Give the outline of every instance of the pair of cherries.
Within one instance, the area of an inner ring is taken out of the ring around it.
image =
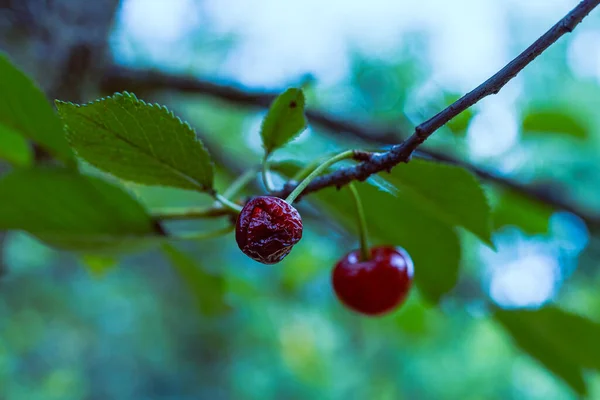
[[[335,266],[332,273],[332,285],[339,300],[349,308],[359,313],[373,316],[385,314],[395,309],[404,301],[412,284],[413,273],[413,263],[407,252],[400,247],[381,246],[370,248],[370,258],[365,260],[361,258],[361,253],[358,249],[345,255]],[[236,223],[236,241],[241,251],[256,261],[266,264],[274,264],[279,262],[290,253],[291,249],[302,237],[302,220],[297,210],[283,199],[270,196],[259,196],[248,201],[241,211]]]

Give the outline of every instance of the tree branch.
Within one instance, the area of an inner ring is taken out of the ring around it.
[[[532,61],[562,36],[571,31],[599,4],[600,0],[584,0],[562,19],[524,51],[498,72],[482,84],[430,119],[417,126],[414,133],[402,143],[394,146],[389,151],[376,155],[369,161],[322,176],[316,179],[305,189],[304,195],[331,186],[339,187],[355,180],[363,181],[371,175],[385,170],[390,171],[393,167],[402,162],[408,162],[413,152],[430,136],[438,129],[457,115],[489,95],[495,94]],[[284,197],[294,189],[289,184],[284,190],[276,195]]]
[[[201,79],[149,70],[136,70],[115,66],[111,66],[105,73],[102,84],[102,92],[110,94],[126,90],[134,92],[141,96],[145,94],[151,95],[160,90],[176,90],[180,92],[207,95],[233,103],[251,107],[268,108],[279,92],[270,92],[241,88],[237,83],[227,82],[216,83],[213,79]],[[596,218],[585,215],[567,201],[555,195],[551,195],[547,190],[518,182],[489,170],[476,166],[466,161],[445,153],[430,149],[424,150],[419,148],[420,155],[439,161],[453,164],[468,169],[482,179],[508,188],[531,199],[542,202],[558,209],[562,209],[583,216],[588,222]],[[395,145],[407,135],[397,130],[384,129],[371,126],[367,127],[357,123],[330,115],[317,110],[308,109],[306,113],[310,122],[338,135],[349,135],[369,144],[384,145]],[[600,225],[600,217],[595,224]]]
[[[525,67],[557,40],[566,33],[570,32],[599,4],[600,0],[584,0],[528,48],[488,80],[430,119],[416,127],[413,135],[399,145],[395,145],[388,152],[382,153],[369,160],[350,168],[345,168],[318,178],[310,184],[302,194],[307,194],[329,186],[342,186],[354,180],[364,180],[373,174],[386,170],[390,170],[397,164],[408,161],[417,148],[432,134],[450,120],[488,95],[495,94]],[[277,94],[276,92],[250,91],[230,82],[217,83],[192,77],[165,74],[157,71],[134,70],[113,66],[105,74],[102,84],[103,91],[110,93],[123,90],[130,90],[139,94],[150,91],[175,89],[185,93],[206,94],[232,102],[250,106],[268,107]],[[525,185],[490,171],[472,165],[453,156],[431,150],[418,149],[419,153],[434,159],[459,165],[472,171],[482,178],[500,184],[528,197],[582,216],[589,223],[600,226],[600,217],[585,215],[575,207],[557,196],[550,196],[546,190]],[[311,122],[336,133],[347,133],[365,141],[389,145],[397,143],[404,136],[401,132],[372,128],[366,128],[358,124],[331,116],[315,110],[307,110],[307,116]],[[276,195],[284,197],[294,189],[294,185],[289,184]]]
[[[343,171],[321,178],[309,186],[305,194],[323,187],[343,185],[354,179],[363,180],[371,174],[388,169],[403,161],[408,160],[409,155],[428,137],[456,115],[488,95],[496,93],[522,69],[565,33],[570,32],[600,1],[583,1],[576,8],[521,54],[490,79],[429,120],[417,127],[413,136],[378,159],[354,167],[352,171]],[[139,94],[150,91],[175,89],[182,92],[206,94],[232,102],[249,106],[268,107],[277,94],[260,91],[247,91],[230,82],[218,82],[177,75],[170,75],[156,71],[134,70],[113,66],[105,74],[102,84],[103,91],[110,93],[125,90],[133,91]],[[522,184],[449,155],[432,150],[419,150],[420,153],[433,159],[458,165],[470,170],[483,179],[497,183],[526,196],[564,210],[580,214],[572,205],[556,196],[552,197],[544,190]],[[333,132],[350,134],[364,141],[386,145],[396,144],[404,135],[400,132],[374,128],[367,128],[355,123],[331,116],[316,110],[307,110],[307,116],[311,122]],[[280,195],[284,196],[294,189],[290,184]]]
[[[268,107],[276,96],[278,92],[271,93],[258,90],[243,89],[237,84],[229,82],[222,82],[218,83],[210,79],[201,79],[149,70],[134,70],[116,66],[111,66],[104,75],[102,86],[104,93],[112,93],[125,90],[132,91],[139,95],[151,94],[159,90],[176,90],[180,92],[207,95],[233,103],[253,107]],[[550,205],[556,208],[582,215],[578,209],[565,200],[549,194],[547,190],[520,183],[491,171],[473,165],[468,162],[438,151],[419,149],[419,153],[434,160],[450,163],[468,169],[481,178],[508,188],[527,197]],[[385,145],[394,145],[407,136],[400,131],[388,130],[370,126],[366,127],[354,122],[332,116],[317,110],[309,110],[305,113],[310,122],[339,135],[349,135],[370,144]],[[591,220],[595,217],[588,216],[586,220]]]

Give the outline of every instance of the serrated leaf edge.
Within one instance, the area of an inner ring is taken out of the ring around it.
[[[79,104],[71,102],[67,102],[59,100],[55,100],[55,103],[58,109],[62,105],[72,106],[76,108],[83,108],[121,97],[128,99],[159,110],[165,112],[168,116],[173,118],[186,129],[192,136],[195,142],[199,144],[202,149],[208,154],[209,158],[208,162],[212,173],[214,174],[215,165],[209,152],[203,142],[199,139],[196,130],[186,121],[181,119],[165,106],[157,103],[150,103],[138,98],[135,94],[127,91],[117,92],[110,96],[105,96],[83,104]],[[185,175],[185,178],[189,180],[202,191],[210,191],[215,190],[211,187],[207,187],[189,176]],[[181,172],[169,165],[155,158],[157,162],[181,176]],[[71,144],[70,134],[67,134],[67,139]],[[64,125],[67,131],[70,131],[65,121]],[[76,149],[72,149],[77,153]],[[109,173],[111,171],[105,171]]]

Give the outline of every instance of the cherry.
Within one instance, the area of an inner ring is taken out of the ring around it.
[[[360,260],[361,250],[354,250],[343,257],[336,265],[332,273],[332,282],[334,290],[339,300],[345,305],[356,312],[373,316],[385,314],[399,306],[405,300],[412,283],[414,265],[407,252],[399,247],[382,246],[370,248],[370,260]]]
[[[243,253],[255,260],[264,264],[274,264],[279,262],[289,254],[293,246],[301,239],[303,227],[300,215],[296,209],[283,199],[270,196],[261,196],[250,199],[245,205],[239,215],[236,224],[236,242]]]

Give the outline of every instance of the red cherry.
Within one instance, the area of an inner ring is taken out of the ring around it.
[[[381,246],[370,249],[371,259],[363,261],[360,260],[361,253],[358,249],[350,252],[337,263],[332,273],[332,282],[335,293],[341,302],[354,311],[371,316],[381,315],[390,312],[401,304],[405,299],[411,287],[414,269],[412,260],[406,251],[399,247]]]
[[[301,239],[303,227],[300,215],[296,209],[284,200],[276,197],[268,196],[260,196],[252,199],[246,203],[237,219],[236,226],[236,242],[243,253],[255,260],[264,264],[274,264],[279,262],[289,254],[293,246]]]

